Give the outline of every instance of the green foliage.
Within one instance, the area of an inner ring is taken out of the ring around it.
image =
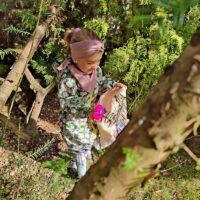
[[[148,25],[152,22],[153,18],[153,16],[149,15],[139,15],[135,16],[131,16],[128,18],[127,27],[129,29],[133,29],[143,27],[143,28],[147,25]],[[135,30],[138,31],[138,29]]]
[[[52,23],[50,27],[50,31],[52,32],[52,37],[54,42],[59,38],[61,34],[65,32],[65,30],[60,24],[56,23]],[[47,37],[49,33],[45,35],[47,36],[45,37]],[[50,42],[52,42],[51,39]],[[58,40],[57,42],[59,42]]]
[[[34,56],[31,62],[32,67],[34,68],[38,75],[42,75],[44,79],[44,81],[42,81],[43,85],[49,85],[52,81],[53,80],[55,75],[53,71],[53,67],[52,67],[55,63],[59,63],[63,61],[66,58],[67,54],[66,48],[64,46],[62,42],[61,36],[65,31],[65,30],[61,24],[56,23],[52,23],[49,29],[46,33],[46,37],[49,38],[45,40],[42,46],[39,50]]]
[[[128,102],[129,110],[132,111],[140,104],[142,99],[147,95],[151,87],[156,84],[158,78],[163,72],[165,67],[170,64],[180,55],[182,48],[189,40],[191,35],[200,24],[199,20],[200,14],[199,2],[196,0],[183,0],[179,1],[155,0],[123,1],[110,1],[102,0],[98,1],[94,0],[90,1],[86,0],[70,0],[66,1],[62,0],[57,3],[61,8],[61,13],[60,20],[54,22],[46,32],[46,36],[41,43],[40,48],[35,54],[31,62],[31,66],[35,69],[37,75],[42,81],[45,86],[52,82],[54,75],[52,67],[55,63],[60,63],[68,55],[62,43],[63,34],[68,27],[85,27],[90,28],[97,32],[101,38],[105,39],[106,48],[108,52],[106,59],[104,68],[109,76],[128,85]],[[8,14],[17,20],[9,25],[5,30],[9,33],[16,33],[15,42],[15,48],[25,43],[29,32],[34,30],[37,19],[39,7],[41,1],[22,0],[19,8]],[[50,0],[43,0],[41,11],[42,14],[40,22],[44,20],[51,15],[49,11]],[[8,8],[13,8],[11,1],[7,4],[2,4]],[[8,54],[2,53],[1,59]]]
[[[5,56],[11,54],[11,55],[15,55],[17,51],[16,49],[8,48],[6,49],[0,49],[0,59],[3,60]]]
[[[50,148],[55,141],[55,139],[53,138],[50,140],[49,140],[43,145],[38,148],[37,149],[36,151],[32,152],[29,154],[29,158],[34,159],[38,158],[40,156],[46,151]]]
[[[196,6],[190,8],[189,11],[185,17],[185,22],[184,26],[180,28],[179,33],[183,38],[186,44],[188,44],[191,38],[191,33],[193,33],[198,29],[196,28],[200,27],[200,5],[196,5]]]
[[[20,27],[25,30],[33,31],[35,27],[37,20],[37,15],[34,14],[33,11],[32,11],[29,9],[26,9],[19,11],[16,13],[19,18],[20,18],[21,22]]]
[[[49,33],[47,33],[47,35],[49,38],[43,45],[41,49],[36,53],[31,61],[31,65],[36,72],[44,78],[43,84],[45,85],[49,85],[52,81],[54,78],[55,74],[53,73],[52,66],[56,63],[62,62],[66,57],[67,56],[67,52],[60,39],[59,40],[60,34],[64,32],[64,29],[63,29],[57,25],[52,25],[52,26]]]
[[[106,14],[108,10],[107,4],[106,0],[99,0],[100,7],[99,7],[102,12],[102,14]]]
[[[32,35],[28,32],[17,28],[12,25],[11,25],[3,30],[5,31],[5,32],[18,34],[22,36],[28,35]]]
[[[56,191],[61,190],[62,187],[63,189],[65,188],[59,185],[61,177],[66,177],[67,175],[67,169],[70,159],[71,158],[61,152],[60,153],[60,158],[56,160],[49,160],[45,161],[42,163],[42,167],[45,168],[52,169],[54,172],[51,182],[51,188]],[[66,180],[67,182],[67,179]]]
[[[184,19],[185,15],[190,7],[192,7],[198,4],[199,4],[199,0],[178,0],[174,1],[164,0],[152,0],[152,4],[153,2],[156,6],[161,7],[172,13],[173,17],[173,23],[175,27],[180,26],[182,26],[184,22]]]
[[[139,166],[137,166],[140,159],[138,154],[135,153],[132,149],[125,147],[123,149],[123,154],[125,154],[126,158],[124,164],[124,169],[127,170],[131,170],[136,168]]]
[[[161,26],[158,22],[153,24],[149,28],[149,34],[144,36],[140,34],[138,34],[134,37],[128,40],[127,44],[122,47],[113,50],[113,52],[109,54],[106,62],[105,63],[105,68],[112,78],[116,80],[120,81],[124,83],[128,86],[128,96],[130,97],[128,100],[129,110],[133,111],[141,101],[149,92],[150,88],[155,85],[158,79],[163,72],[166,66],[172,64],[175,59],[179,56],[182,50],[184,41],[182,37],[180,37],[174,29],[171,21],[167,19],[163,19]],[[157,10],[157,13],[160,14],[162,10]],[[135,98],[135,101],[132,101],[132,98]]]
[[[152,0],[138,0],[140,1],[140,5],[148,5],[152,3]]]
[[[70,160],[70,158],[68,156],[61,154],[61,157],[59,159],[55,160],[49,160],[45,161],[42,163],[42,167],[46,168],[51,169],[56,173],[57,173],[61,176],[66,176],[67,174],[67,170],[68,164]]]
[[[93,30],[98,34],[100,38],[105,38],[108,32],[109,28],[109,26],[107,22],[103,19],[91,19],[93,20],[89,20],[84,22],[84,26],[87,28],[89,28]]]
[[[39,57],[38,60],[31,60],[31,65],[33,68],[34,69],[35,69],[38,74],[42,74],[43,77],[45,81],[46,86],[47,85],[51,83],[53,81],[54,77],[49,73],[47,73],[51,71],[48,71],[48,68],[50,68],[50,64],[44,61],[42,57]]]

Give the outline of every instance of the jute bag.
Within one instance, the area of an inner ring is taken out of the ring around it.
[[[115,97],[111,98],[110,97],[106,92],[101,96],[98,103],[104,107],[105,108],[109,108],[110,112],[106,112],[104,116],[101,121],[96,122],[99,133],[100,138],[101,148],[105,148],[110,145],[114,142],[118,134],[122,131],[129,121],[127,117],[127,112],[126,93],[126,89],[125,87],[120,90],[120,91],[119,95]]]

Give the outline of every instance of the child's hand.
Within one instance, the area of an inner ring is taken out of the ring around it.
[[[127,89],[127,86],[121,83],[115,83],[113,88],[110,90],[108,92],[110,96],[115,97],[113,96],[118,96],[120,92],[120,91],[122,88]]]
[[[127,89],[127,86],[121,83],[118,83],[118,82],[114,84],[114,87],[117,87],[121,89],[122,88]]]
[[[127,89],[127,88],[124,84],[120,83],[115,83],[113,88],[109,90],[102,95],[105,97],[101,98],[100,99],[99,103],[103,105],[103,106],[106,110],[107,111],[106,115],[107,114],[111,111],[111,107],[113,98],[114,97],[118,95],[119,95],[120,91],[122,88]]]

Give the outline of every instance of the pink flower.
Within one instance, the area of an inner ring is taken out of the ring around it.
[[[101,121],[106,112],[104,108],[101,104],[97,104],[94,108],[94,111],[91,116],[93,120],[97,121]]]

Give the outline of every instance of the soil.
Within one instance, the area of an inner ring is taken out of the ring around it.
[[[54,141],[52,145],[41,155],[35,159],[40,162],[46,160],[56,159],[60,151],[66,151],[67,148],[61,136],[59,122],[59,102],[57,96],[57,92],[58,91],[54,90],[49,93],[45,99],[41,112],[39,117],[37,126],[38,136],[27,141],[18,138],[16,134],[11,131],[12,130],[7,129],[3,139],[3,148],[16,152],[20,151],[20,153],[27,155],[35,151],[45,145],[49,141]],[[12,112],[12,119],[19,121],[21,126],[25,126],[25,117],[23,113],[15,106]],[[0,133],[3,128],[5,124],[0,121]],[[25,133],[31,133],[32,130],[28,129]]]

